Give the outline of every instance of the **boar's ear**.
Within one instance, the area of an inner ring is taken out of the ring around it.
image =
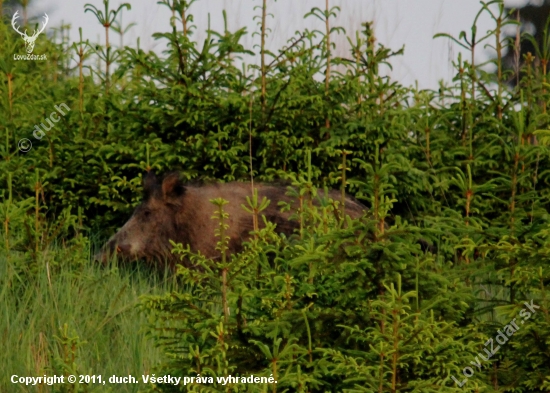
[[[149,171],[144,178],[143,182],[143,186],[145,197],[144,199],[147,199],[152,196],[155,191],[158,187],[158,181],[154,171]]]
[[[180,197],[184,194],[185,190],[184,184],[180,178],[179,173],[170,173],[164,177],[162,184],[162,194],[164,199],[167,200],[172,199],[176,199]]]

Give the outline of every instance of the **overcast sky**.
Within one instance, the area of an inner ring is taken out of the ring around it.
[[[479,0],[330,0],[330,4],[341,8],[337,18],[331,21],[331,25],[344,27],[348,35],[353,36],[363,21],[374,21],[377,40],[395,51],[405,44],[405,55],[392,59],[393,71],[388,71],[392,77],[406,85],[418,83],[420,88],[437,88],[439,80],[450,81],[454,75],[451,62],[456,59],[459,48],[444,38],[433,39],[434,34],[443,32],[458,36],[461,30],[469,32],[473,20],[480,7]],[[204,37],[204,31],[207,27],[209,13],[211,29],[223,32],[222,10],[226,9],[228,17],[228,27],[231,32],[246,25],[248,34],[242,44],[251,49],[259,42],[259,37],[251,34],[259,29],[252,17],[260,12],[253,7],[261,5],[261,0],[199,0],[190,8],[198,28],[196,36],[200,43]],[[103,0],[36,0],[30,5],[29,14],[35,15],[47,12],[49,16],[48,30],[63,23],[71,25],[71,40],[77,40],[79,27],[83,28],[84,38],[94,42],[104,42],[104,30],[92,13],[84,13],[84,4],[90,3],[103,10]],[[268,47],[275,51],[283,46],[297,31],[306,28],[323,30],[324,26],[318,19],[310,18],[304,21],[303,16],[314,7],[324,8],[325,0],[268,0],[268,11],[274,15],[267,21],[272,30],[267,42]],[[129,0],[132,10],[123,12],[123,26],[135,21],[136,25],[124,37],[124,45],[135,46],[137,37],[141,37],[141,48],[160,52],[166,47],[166,41],[155,41],[151,33],[169,31],[170,14],[166,6],[158,5],[156,0]],[[332,39],[339,47],[338,55],[347,55],[348,45],[344,36],[334,34]],[[480,34],[494,27],[489,17],[485,15],[479,19],[478,30]],[[477,61],[487,60],[488,53],[480,51]],[[505,4],[514,6],[527,0],[510,0]],[[124,2],[119,0],[111,0],[111,9]],[[118,44],[119,40],[115,33],[111,33],[112,44]]]

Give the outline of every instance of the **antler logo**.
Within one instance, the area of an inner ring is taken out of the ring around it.
[[[44,17],[45,21],[44,21],[41,29],[36,31],[30,36],[26,35],[26,29],[25,32],[21,32],[16,24],[16,20],[19,16],[18,15],[18,11],[13,15],[12,21],[12,25],[15,31],[19,33],[23,37],[25,44],[27,53],[31,55],[34,49],[35,42],[39,34],[43,32],[49,20],[47,13]]]

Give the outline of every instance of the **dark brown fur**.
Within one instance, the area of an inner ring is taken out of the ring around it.
[[[171,254],[170,239],[185,246],[189,244],[192,251],[201,253],[209,258],[218,258],[220,253],[215,249],[218,238],[213,235],[219,224],[218,220],[211,219],[216,208],[209,200],[221,197],[229,202],[223,209],[229,214],[227,234],[230,238],[229,251],[233,253],[240,249],[243,241],[248,239],[253,228],[252,215],[244,210],[241,205],[247,205],[246,197],[251,195],[251,184],[237,182],[196,186],[184,185],[177,173],[170,173],[160,183],[153,172],[149,172],[144,180],[144,201],[135,210],[128,222],[109,240],[97,259],[104,261],[115,252],[120,256],[127,259],[137,259],[142,258],[152,261],[167,261],[172,267],[179,262],[179,256]],[[289,221],[290,212],[282,213],[278,205],[279,201],[291,202],[284,187],[265,184],[256,184],[260,201],[264,196],[272,202],[261,214],[266,216],[267,220],[277,224],[277,231],[290,235],[298,225],[297,221]],[[352,198],[346,197],[346,213],[354,218],[360,217],[366,208]],[[340,200],[342,194],[332,190],[328,195],[335,200]],[[258,221],[263,227],[263,219]]]

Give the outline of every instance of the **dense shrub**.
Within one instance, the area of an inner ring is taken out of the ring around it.
[[[38,40],[34,53],[48,53],[48,62],[15,61],[10,54],[23,52],[22,41],[7,22],[0,24],[0,58],[1,210],[4,262],[19,275],[41,271],[41,257],[55,239],[77,248],[92,236],[104,237],[122,224],[141,197],[141,177],[148,170],[178,169],[188,179],[248,180],[252,172],[256,181],[290,180],[305,203],[317,187],[343,187],[370,207],[370,215],[359,221],[331,220],[338,202],[296,212],[306,226],[290,239],[278,238],[271,227],[262,231],[243,253],[215,262],[191,256],[206,268],[202,272],[181,271],[182,288],[166,296],[148,297],[143,304],[151,313],[152,334],[168,356],[158,371],[183,376],[274,375],[279,383],[268,387],[272,391],[484,391],[531,392],[550,388],[549,372],[548,261],[549,156],[547,58],[526,57],[521,81],[510,89],[500,56],[508,44],[499,34],[510,22],[500,1],[485,2],[481,11],[495,19],[495,29],[481,39],[475,26],[458,38],[448,37],[472,53],[486,43],[497,48],[494,75],[458,55],[454,83],[434,91],[403,87],[380,72],[396,54],[376,42],[370,23],[360,25],[348,59],[335,57],[329,37],[342,29],[331,26],[332,16],[340,9],[315,9],[307,16],[322,19],[325,31],[302,31],[276,54],[261,47],[253,53],[239,43],[246,30],[211,32],[203,43],[195,42],[188,1],[177,0],[167,3],[177,17],[156,38],[168,44],[163,56],[133,46],[122,49],[54,38]],[[471,364],[485,343],[521,312],[527,300],[541,308],[481,369]],[[31,137],[32,130],[63,102],[71,109],[39,141]],[[266,386],[191,386],[171,389],[265,391]],[[462,389],[451,378],[463,380],[462,369],[472,366],[475,372]],[[34,145],[27,154],[17,150],[20,138],[30,138]],[[266,26],[267,2],[259,8],[259,27]],[[419,238],[433,245],[430,252],[420,251]],[[86,17],[104,17],[90,6]],[[249,64],[250,54],[260,58],[260,66]],[[2,284],[17,285],[14,274]]]

